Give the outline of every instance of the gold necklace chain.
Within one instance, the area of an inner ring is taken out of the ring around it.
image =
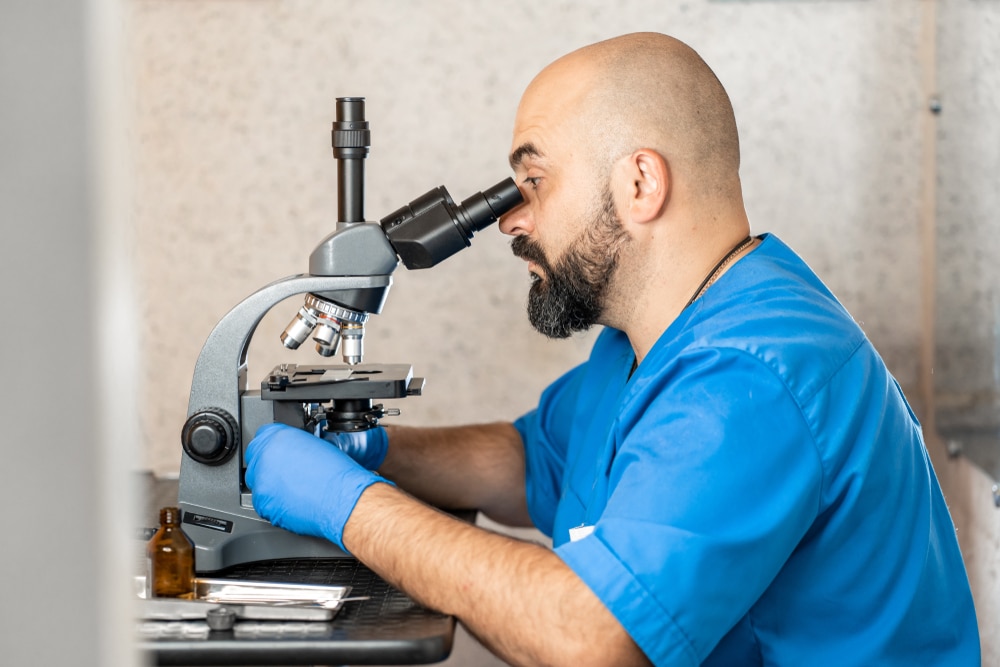
[[[754,242],[754,238],[750,234],[735,246],[719,261],[708,275],[702,282],[685,307],[689,306],[702,296],[705,291],[711,286],[725,267],[742,251],[748,247]]]

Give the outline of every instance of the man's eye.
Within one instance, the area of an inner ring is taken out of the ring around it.
[[[524,183],[530,185],[533,189],[537,189],[538,184],[541,179],[540,177],[526,177],[523,182]]]

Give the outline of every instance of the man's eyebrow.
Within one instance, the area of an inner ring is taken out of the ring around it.
[[[517,169],[523,161],[525,157],[542,157],[542,153],[531,143],[529,142],[521,145],[510,154],[509,161],[512,169]]]

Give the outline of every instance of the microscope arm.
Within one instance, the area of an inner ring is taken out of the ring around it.
[[[207,408],[224,411],[236,419],[240,413],[240,395],[246,389],[247,355],[250,341],[259,322],[272,307],[286,298],[303,293],[325,293],[360,290],[369,290],[387,292],[392,282],[392,275],[348,276],[316,276],[303,274],[282,279],[266,286],[245,299],[235,307],[218,323],[205,342],[195,366],[188,408],[189,417]],[[234,432],[235,441],[239,443],[239,434]]]

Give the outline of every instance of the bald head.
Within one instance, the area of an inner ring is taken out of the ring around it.
[[[681,185],[695,197],[723,198],[739,190],[739,141],[730,99],[714,73],[693,49],[672,37],[655,33],[635,33],[596,43],[564,56],[542,71],[530,84],[522,100],[519,115],[558,114],[563,122],[574,127],[574,134],[584,143],[597,174],[605,176],[615,160],[641,148],[654,149],[667,160],[676,185]]]

